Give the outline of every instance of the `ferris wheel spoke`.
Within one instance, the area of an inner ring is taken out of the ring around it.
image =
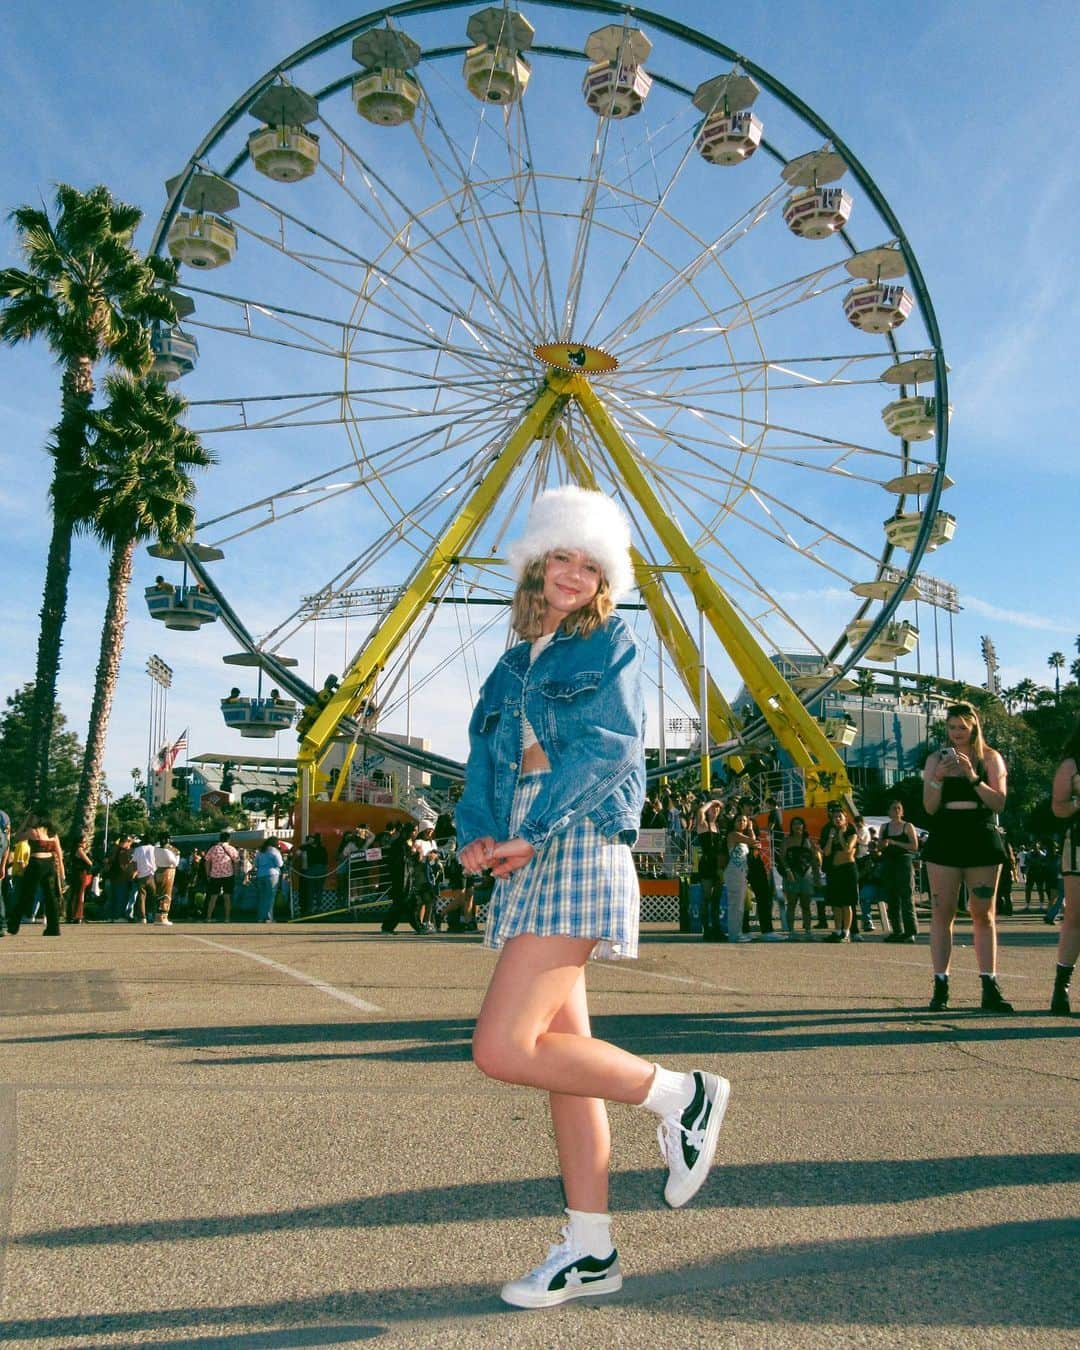
[[[650,294],[607,332],[601,340],[602,347],[617,346],[621,351],[634,352],[636,347],[626,345],[630,337],[651,321],[673,302],[681,297],[685,288],[691,286],[703,271],[719,265],[719,258],[768,218],[771,210],[782,195],[782,188],[773,188],[764,197],[741,213],[735,222],[710,241],[690,233],[689,237],[697,246],[697,251],[690,259],[674,270],[664,283]]]
[[[463,315],[453,300],[446,302],[426,291],[422,285],[408,281],[390,268],[336,240],[324,230],[271,202],[247,187],[240,189],[243,195],[270,213],[279,223],[277,238],[237,221],[237,227],[266,246],[319,276],[333,286],[352,296],[356,294],[356,283],[329,270],[320,263],[332,261],[353,274],[358,269],[365,273],[364,298],[368,304],[376,303],[367,288],[372,278],[379,287],[389,290],[412,317],[418,331],[430,330],[430,323],[422,316],[429,306],[467,320],[472,331],[483,334],[484,340],[498,345],[503,338],[498,330],[491,329],[474,315]],[[289,225],[329,244],[340,252],[341,258],[332,260],[309,254],[286,244],[286,229]],[[375,306],[387,313],[393,313],[385,301]]]
[[[682,154],[665,184],[658,184],[657,198],[652,201],[645,222],[639,225],[637,236],[622,261],[606,293],[599,302],[581,340],[588,341],[601,318],[618,294],[631,267],[641,251],[646,247],[650,233],[658,220],[667,219],[666,204],[694,153],[694,143],[691,137],[686,143]]]
[[[429,99],[426,104],[429,122],[436,128],[449,157],[444,168],[435,149],[414,122],[413,129],[417,143],[428,164],[432,174],[446,198],[450,198],[446,175],[455,177],[454,193],[472,208],[472,217],[462,208],[458,219],[470,221],[472,232],[463,232],[465,238],[471,245],[475,262],[484,269],[489,285],[495,285],[489,262],[489,250],[498,258],[511,284],[517,330],[522,335],[540,336],[531,312],[532,300],[521,287],[510,259],[505,252],[501,235],[489,219],[473,175],[473,165],[462,157],[454,140],[446,128],[435,101]]]
[[[440,209],[451,210],[456,193],[447,191],[445,183],[439,185],[444,192],[443,200],[422,213],[411,209],[382,174],[366,160],[323,118],[322,122],[358,171],[371,198],[382,205],[377,189],[381,188],[402,214],[396,223],[385,207],[378,214],[337,175],[328,170],[332,179],[362,213],[385,237],[387,246],[400,254],[401,259],[437,288],[446,303],[453,309],[457,302],[453,292],[435,278],[436,271],[443,273],[447,279],[467,283],[482,295],[495,288],[493,278],[478,274],[473,268],[477,260],[475,248],[471,248],[472,264],[457,255],[447,242],[447,231],[436,232],[427,224],[426,215],[438,216]],[[489,318],[507,341],[520,329],[520,315],[500,304],[489,303]],[[412,240],[412,233],[420,234],[433,251],[428,255]],[[482,270],[487,273],[486,260],[481,259]]]

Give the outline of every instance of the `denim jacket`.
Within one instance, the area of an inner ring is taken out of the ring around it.
[[[587,816],[602,837],[622,836],[625,843],[636,840],[644,798],[644,700],[641,681],[641,657],[630,630],[616,614],[587,638],[559,630],[530,666],[530,643],[520,642],[503,655],[483,685],[469,725],[470,748],[463,795],[455,810],[457,836],[461,846],[488,835],[498,841],[509,838],[509,823],[522,752],[522,713],[526,716],[551,765],[535,801],[515,834],[537,847]]]

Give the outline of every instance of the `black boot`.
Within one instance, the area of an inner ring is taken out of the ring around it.
[[[996,976],[988,975],[981,975],[982,991],[981,1009],[984,1011],[1003,1014],[1010,1014],[1015,1011],[1012,1005],[1005,1000],[997,984]]]
[[[943,1011],[948,1007],[949,999],[949,976],[935,975],[932,998],[928,1006],[930,1011]]]
[[[1069,995],[1069,988],[1074,966],[1057,964],[1055,975],[1055,983],[1049,1012],[1054,1015],[1065,1016],[1071,1016],[1071,1009]]]

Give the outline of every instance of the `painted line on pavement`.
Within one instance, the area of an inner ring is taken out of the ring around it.
[[[310,986],[363,1012],[383,1012],[383,1008],[363,1000],[326,982],[264,956],[247,950],[234,947],[192,934],[183,934],[185,938],[225,952],[238,955],[257,962]]]

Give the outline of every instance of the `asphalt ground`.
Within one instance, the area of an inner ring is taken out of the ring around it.
[[[538,1262],[557,1235],[562,1202],[543,1096],[484,1080],[469,1061],[470,1029],[494,960],[473,936],[384,936],[364,925],[83,925],[47,941],[33,925],[0,945],[0,1347],[160,1346],[236,1350],[359,1345],[564,1347],[1047,1346],[1078,1345],[1077,1024],[1047,1015],[1057,930],[1021,915],[1002,922],[1001,985],[1020,1010],[1012,1019],[980,1014],[971,934],[960,924],[949,1013],[930,1015],[927,945],[762,943],[715,947],[657,925],[645,933],[639,962],[596,965],[589,974],[595,1033],[673,1067],[710,1066],[731,1078],[734,1090],[713,1176],[687,1210],[667,1210],[652,1116],[613,1105],[612,1213],[626,1284],[618,1296],[541,1312],[514,1312],[498,1302],[497,1286]]]

